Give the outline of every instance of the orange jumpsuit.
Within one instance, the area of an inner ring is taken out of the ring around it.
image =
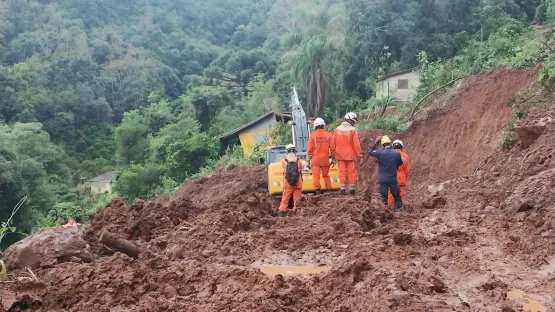
[[[281,163],[284,170],[282,185],[283,185],[283,190],[282,197],[280,205],[279,210],[285,213],[288,209],[289,202],[292,196],[293,202],[293,209],[295,212],[297,207],[296,205],[298,200],[302,193],[302,182],[303,184],[302,175],[302,162],[300,158],[297,161],[299,173],[299,179],[296,185],[292,186],[288,184],[285,176],[286,162],[285,158],[281,158]]]
[[[330,147],[332,154],[334,154],[339,166],[339,172],[341,189],[345,189],[345,185],[347,181],[351,184],[350,187],[353,191],[356,183],[356,166],[357,158],[363,158],[360,142],[355,128],[351,124],[344,120],[334,131],[331,141]]]
[[[318,129],[310,134],[308,144],[307,155],[311,157],[310,163],[313,180],[313,187],[317,190],[321,189],[320,180],[320,175],[321,173],[327,190],[331,190],[332,186],[329,174],[330,164],[329,156],[330,146],[331,134],[323,129]]]
[[[402,200],[404,204],[404,194],[406,182],[407,177],[409,169],[409,158],[407,154],[398,148],[396,151],[398,151],[401,155],[401,156],[403,163],[402,165],[398,167],[397,172],[397,178],[400,191],[401,200]],[[393,197],[391,191],[389,191],[388,194],[388,207],[392,206],[393,201]]]

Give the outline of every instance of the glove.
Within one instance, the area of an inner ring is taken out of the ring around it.
[[[337,161],[334,154],[332,154],[331,157],[331,165],[332,167],[336,165],[337,163]]]
[[[376,142],[375,140],[376,145],[379,145],[381,141],[382,137],[382,135],[380,135],[376,137]]]
[[[309,164],[312,157],[311,156],[311,155],[307,155],[306,160]]]

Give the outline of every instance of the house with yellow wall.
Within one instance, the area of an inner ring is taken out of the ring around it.
[[[246,156],[250,155],[257,149],[266,148],[267,143],[272,140],[269,136],[272,126],[273,126],[279,123],[285,124],[291,120],[291,116],[290,114],[271,111],[248,123],[221,136],[220,141],[224,146],[228,146],[238,142],[241,146]]]

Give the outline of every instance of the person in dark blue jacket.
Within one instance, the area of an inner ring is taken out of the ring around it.
[[[398,167],[402,165],[403,163],[400,153],[391,147],[391,139],[387,136],[378,136],[374,144],[371,145],[368,151],[368,155],[371,156],[376,157],[378,161],[378,180],[379,190],[384,202],[387,206],[388,191],[390,190],[395,202],[395,211],[402,211],[402,201],[400,195],[400,189],[398,184],[397,175]],[[376,150],[376,146],[380,144],[384,146],[384,149],[380,150]]]

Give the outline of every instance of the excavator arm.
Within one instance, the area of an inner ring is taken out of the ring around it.
[[[297,156],[303,160],[303,170],[302,174],[303,182],[302,190],[306,193],[315,191],[313,184],[313,178],[310,170],[309,165],[306,161],[306,153],[308,146],[308,141],[310,134],[308,120],[298,98],[297,90],[293,86],[291,97],[291,112],[292,120],[291,125],[292,129],[292,141],[297,149]],[[282,194],[283,190],[283,179],[284,171],[279,160],[286,155],[285,146],[274,146],[266,151],[266,163],[268,175],[268,190],[271,195],[275,195]],[[337,190],[340,188],[339,181],[339,175],[337,167],[332,167],[329,172],[332,183],[332,189]],[[324,185],[323,178],[320,185]]]
[[[297,149],[298,153],[304,153],[305,156],[308,146],[308,140],[310,135],[307,118],[298,98],[298,95],[295,87],[293,87],[291,98],[292,118],[292,135],[293,143]]]

